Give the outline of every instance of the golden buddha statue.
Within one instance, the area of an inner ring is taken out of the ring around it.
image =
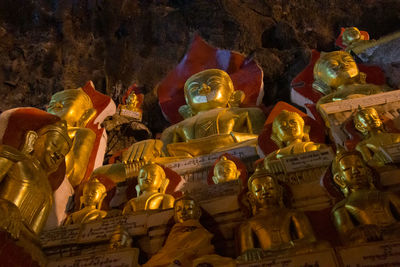
[[[113,250],[116,250],[126,248],[130,248],[132,243],[132,239],[130,235],[126,229],[120,225],[118,225],[116,229],[112,235],[110,239],[110,244],[109,248]]]
[[[248,180],[248,190],[247,197],[251,207],[253,216],[245,222],[240,225],[238,236],[241,256],[237,260],[244,261],[250,261],[259,260],[266,256],[271,256],[276,254],[309,252],[318,249],[319,243],[317,242],[307,216],[303,212],[289,209],[284,206],[283,199],[283,189],[278,183],[275,178],[262,167],[258,167],[255,172]]]
[[[383,123],[380,119],[377,111],[372,107],[367,108],[363,108],[359,107],[353,118],[355,128],[364,135],[364,139],[357,144],[356,148],[362,155],[364,160],[371,166],[377,167],[382,166],[388,163],[380,148],[384,146],[389,145],[400,142],[400,133],[389,133],[385,131]]]
[[[141,113],[142,111],[140,107],[140,102],[137,96],[133,90],[128,96],[126,100],[126,105],[121,105],[120,110],[124,109],[135,112],[139,112]]]
[[[72,146],[72,142],[67,133],[66,123],[62,121],[57,122],[43,127],[36,131],[29,130],[25,134],[23,147],[19,150],[13,147],[6,145],[0,145],[0,228],[9,232],[14,238],[18,238],[21,232],[25,236],[34,240],[44,227],[53,203],[53,191],[48,177],[57,170]]]
[[[107,215],[107,212],[100,209],[103,200],[107,194],[106,192],[106,188],[99,180],[95,178],[91,178],[88,182],[86,182],[83,188],[83,194],[80,199],[81,204],[80,210],[73,213],[68,216],[65,221],[63,225],[78,224],[87,223],[92,221],[99,220],[103,218]]]
[[[314,69],[314,79],[313,88],[318,91],[326,95],[320,99],[317,104],[317,107],[322,104],[342,100],[380,93],[385,91],[386,87],[366,83],[366,75],[360,72],[354,59],[348,52],[342,51],[333,51],[335,52],[323,53],[322,52],[320,57],[315,64]]]
[[[347,27],[343,32],[342,37],[342,41],[345,46],[346,44],[346,51],[348,52],[353,51],[357,54],[358,50],[357,48],[375,41],[373,40],[365,40],[363,35],[361,33],[358,28],[354,27]]]
[[[197,203],[188,196],[184,196],[176,200],[174,204],[174,216],[175,224],[171,230],[164,245],[146,264],[142,265],[143,267],[150,266],[169,266],[174,263],[180,266],[192,266],[192,261],[204,255],[212,254],[214,251],[214,247],[211,242],[213,235],[206,230],[199,222],[201,214],[201,210]]]
[[[232,81],[227,73],[218,69],[208,69],[191,76],[185,83],[184,90],[186,105],[180,107],[179,112],[186,119],[168,128],[162,133],[161,140],[145,140],[134,144],[121,156],[126,163],[102,166],[94,172],[104,174],[117,182],[122,181],[129,177],[137,175],[141,163],[150,160],[163,164],[183,159],[230,149],[241,146],[255,146],[257,138],[263,127],[265,116],[260,108],[242,108],[238,107],[244,98],[244,93],[238,90],[234,90]]]
[[[215,184],[223,183],[239,179],[239,177],[241,173],[238,169],[235,163],[224,156],[222,156],[219,161],[215,164],[213,172],[214,172],[212,179]]]
[[[264,163],[266,169],[274,173],[281,172],[283,171],[283,167],[276,160],[283,157],[295,154],[298,154],[321,149],[327,147],[325,144],[321,144],[310,141],[308,134],[309,130],[309,126],[305,125],[303,118],[298,113],[285,110],[282,110],[275,118],[272,125],[272,131],[271,138],[280,148],[266,156]]]
[[[361,154],[357,151],[345,151],[343,148],[339,147],[335,158],[332,164],[332,172],[334,181],[344,194],[345,199],[336,204],[332,210],[334,224],[339,233],[343,243],[348,244],[360,243],[400,237],[400,227],[398,214],[400,214],[400,200],[398,196],[390,192],[383,192],[376,189],[372,182],[372,174],[362,158]]]
[[[165,194],[165,191],[168,185],[169,181],[166,177],[166,175],[162,167],[154,163],[148,163],[141,168],[139,172],[138,181],[138,185],[136,185],[137,197],[132,199],[127,202],[122,213],[126,214],[144,210],[165,209],[172,208],[175,198],[169,194]]]
[[[75,187],[79,185],[85,176],[87,167],[96,137],[96,134],[91,129],[85,128],[89,121],[96,115],[96,111],[90,98],[81,88],[77,89],[72,89],[61,91],[53,95],[47,109],[49,113],[56,115],[67,122],[68,129],[68,133],[71,139],[73,138],[73,145],[71,150],[66,157],[67,176],[71,185]]]

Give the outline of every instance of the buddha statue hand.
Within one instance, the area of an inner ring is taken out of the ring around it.
[[[0,199],[0,229],[2,229],[6,231],[11,234],[11,235],[14,239],[18,239],[23,225],[22,221],[22,217],[19,210],[17,206],[16,206],[12,203],[6,200],[2,199]]]
[[[265,257],[267,253],[262,249],[260,248],[251,248],[253,249],[249,249],[243,252],[237,259],[238,260],[242,262],[258,261]]]
[[[161,156],[162,152],[163,142],[160,140],[152,139],[148,139],[150,140],[144,140],[136,143],[131,146],[128,150],[123,153],[122,158],[124,161],[129,163],[142,161],[146,162],[153,159],[154,158]]]

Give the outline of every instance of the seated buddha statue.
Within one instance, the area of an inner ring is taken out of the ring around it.
[[[385,131],[383,122],[380,119],[378,113],[375,108],[371,107],[367,108],[363,108],[359,107],[353,118],[355,128],[364,135],[364,139],[357,144],[356,149],[362,154],[363,158],[368,164],[368,165],[377,167],[382,166],[388,163],[386,159],[382,154],[380,149],[384,146],[389,145],[400,142],[400,133],[389,133]]]
[[[212,266],[235,266],[232,259],[224,258],[214,254],[214,247],[211,242],[213,235],[202,226],[199,221],[201,214],[201,210],[198,204],[193,199],[186,195],[176,200],[174,204],[174,216],[175,224],[171,230],[164,245],[146,264],[142,265],[144,267],[150,266],[154,267],[171,266],[175,264],[174,266],[193,266],[192,264],[196,259],[206,255],[211,256],[206,258],[210,260],[206,262]],[[224,265],[218,264],[220,265],[214,264],[222,262]]]
[[[241,173],[238,169],[236,165],[233,161],[228,159],[224,156],[222,156],[220,160],[215,164],[213,172],[214,172],[212,179],[215,184],[223,183],[239,179]]]
[[[169,194],[165,194],[165,191],[168,185],[169,181],[166,177],[165,172],[162,167],[154,163],[148,163],[141,168],[139,172],[138,181],[138,185],[136,185],[137,197],[132,199],[127,202],[123,210],[123,214],[133,213],[134,212],[146,210],[165,209],[172,208],[175,198]]]
[[[241,255],[237,260],[244,261],[250,261],[259,260],[266,256],[289,253],[295,253],[310,252],[317,249],[323,244],[316,241],[313,230],[307,217],[303,212],[286,208],[283,202],[283,188],[278,184],[277,180],[262,167],[258,167],[255,172],[248,180],[248,190],[247,197],[251,207],[253,216],[239,226],[238,234],[240,251]]]
[[[22,144],[17,148],[13,145],[7,145],[7,141],[3,138],[0,150],[0,229],[7,231],[15,238],[19,238],[20,234],[26,238],[35,241],[42,230],[47,220],[53,204],[53,190],[50,177],[58,172],[60,166],[72,146],[72,142],[68,135],[66,123],[62,121],[57,117],[40,110],[35,109],[34,114],[30,113],[30,120],[34,120],[36,125],[43,125],[39,128],[34,130],[28,130],[23,133],[12,131],[12,136],[22,136]],[[44,124],[37,117],[41,117],[52,122]],[[64,176],[63,172],[58,176]]]
[[[321,53],[320,57],[315,64],[313,72],[314,72],[314,79],[313,88],[325,95],[317,103],[317,108],[322,104],[342,100],[364,96],[380,93],[386,90],[386,87],[372,84],[366,84],[366,75],[360,72],[354,59],[348,52],[342,51],[333,51],[335,52]]]
[[[339,147],[335,158],[332,164],[332,169],[333,179],[336,185],[340,188],[344,195],[344,199],[336,204],[332,210],[334,224],[344,244],[351,244],[382,240],[400,237],[400,226],[399,222],[400,206],[400,201],[399,197],[391,192],[383,192],[376,189],[372,182],[372,173],[365,163],[361,155],[358,151],[345,151],[343,148]]]
[[[347,27],[343,32],[342,37],[342,41],[343,43],[346,47],[346,51],[348,52],[353,51],[353,53],[357,54],[361,52],[363,50],[362,47],[366,45],[370,44],[376,40],[366,40],[358,28],[354,27]]]
[[[184,120],[164,130],[161,136],[161,140],[146,140],[133,144],[123,155],[123,160],[129,162],[141,162],[149,160],[164,164],[178,160],[230,149],[235,147],[256,144],[257,137],[263,127],[265,116],[260,108],[242,108],[238,107],[244,98],[244,92],[234,89],[232,81],[227,73],[218,69],[208,69],[193,75],[185,82],[184,91],[186,105],[180,107],[179,111],[184,118]],[[120,181],[137,174],[140,164],[133,167],[125,164],[111,166],[107,165],[96,169],[95,173],[105,174],[115,181]]]
[[[325,144],[321,144],[310,141],[308,134],[309,128],[304,122],[303,118],[298,113],[285,110],[282,110],[275,118],[272,125],[272,131],[271,138],[280,148],[267,155],[264,160],[264,164],[266,169],[274,173],[283,171],[282,166],[276,160],[283,157],[295,154],[318,150],[327,147]]]
[[[91,178],[88,182],[86,182],[83,188],[83,194],[80,199],[81,203],[80,210],[72,213],[65,219],[64,225],[79,224],[86,223],[104,218],[107,214],[107,212],[100,209],[103,199],[107,195],[106,188],[99,180],[95,178]]]
[[[126,99],[126,104],[120,106],[120,110],[121,110],[125,109],[130,111],[139,112],[141,113],[142,111],[140,107],[140,102],[137,96],[133,90],[128,96]]]

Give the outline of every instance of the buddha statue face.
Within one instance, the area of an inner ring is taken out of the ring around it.
[[[39,130],[37,139],[34,143],[33,148],[33,154],[39,161],[43,169],[48,173],[54,172],[58,168],[60,164],[64,159],[66,155],[69,151],[71,146],[71,141],[67,134],[67,131],[65,125],[60,126],[51,126],[43,128]]]
[[[334,180],[337,185],[342,189],[353,190],[362,189],[366,189],[370,187],[370,182],[368,177],[369,173],[368,169],[361,156],[355,153],[346,155],[341,158],[337,164],[336,172],[334,175]]]
[[[327,86],[335,89],[340,86],[346,84],[350,84],[354,83],[354,79],[359,75],[359,71],[356,63],[352,56],[348,52],[342,51],[336,51],[322,54],[316,63],[314,67],[314,79],[320,81]]]
[[[86,183],[83,189],[83,195],[81,199],[82,204],[86,206],[91,206],[100,204],[101,202],[104,198],[106,193],[106,189],[104,185],[98,180],[94,178],[93,180],[93,178],[87,183]]]
[[[265,175],[267,176],[262,176],[256,177],[251,180],[249,185],[250,185],[249,192],[252,196],[252,199],[256,202],[257,206],[262,207],[268,205],[268,206],[273,205],[278,205],[282,196],[281,191],[279,187],[271,176]]]
[[[342,36],[342,41],[347,47],[356,41],[357,41],[361,39],[361,33],[358,28],[354,27],[349,27],[345,29]]]
[[[240,171],[238,170],[236,165],[233,161],[229,160],[225,157],[221,157],[221,160],[215,165],[214,170],[214,174],[213,178],[212,178],[215,184],[227,182],[238,179],[240,175]]]
[[[226,107],[229,101],[234,90],[232,81],[227,73],[221,70],[215,69],[210,69],[198,73],[190,77],[186,82],[184,88],[185,98],[187,103],[195,113],[212,109],[217,108],[222,108]]]
[[[374,108],[364,108],[358,110],[354,117],[354,124],[357,130],[358,130],[363,133],[366,133],[374,129],[380,129],[383,125],[382,121],[381,121],[377,112]]]
[[[192,219],[197,220],[200,218],[201,214],[201,210],[193,199],[186,197],[182,197],[184,198],[178,199],[176,200],[174,206],[174,218],[176,223],[182,223],[185,221],[190,220]]]
[[[302,139],[304,134],[304,121],[299,114],[295,112],[291,112],[284,110],[273,120],[272,131],[273,133],[280,141],[285,143],[297,139]]]
[[[162,167],[156,164],[152,163],[151,163],[142,167],[139,172],[138,178],[138,182],[140,189],[140,191],[158,191],[162,185],[166,177],[165,173]]]
[[[83,90],[79,89],[69,89],[57,93],[53,95],[49,104],[47,110],[50,113],[58,116],[62,119],[67,121],[68,126],[73,127],[77,127],[86,126],[85,124],[95,115],[95,111],[92,103],[89,97]]]

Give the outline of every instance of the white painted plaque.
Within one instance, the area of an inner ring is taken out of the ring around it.
[[[285,169],[285,173],[289,173],[294,172],[326,166],[331,164],[334,156],[331,147],[323,149],[287,156],[280,159]]]
[[[137,112],[125,109],[121,109],[120,111],[120,115],[136,119],[140,121],[142,121],[142,114],[141,112]]]
[[[56,246],[60,245],[73,244],[77,242],[80,231],[80,225],[71,225],[69,226],[63,226],[48,230],[44,231],[43,232],[40,237],[40,241],[43,247],[47,247]]]

